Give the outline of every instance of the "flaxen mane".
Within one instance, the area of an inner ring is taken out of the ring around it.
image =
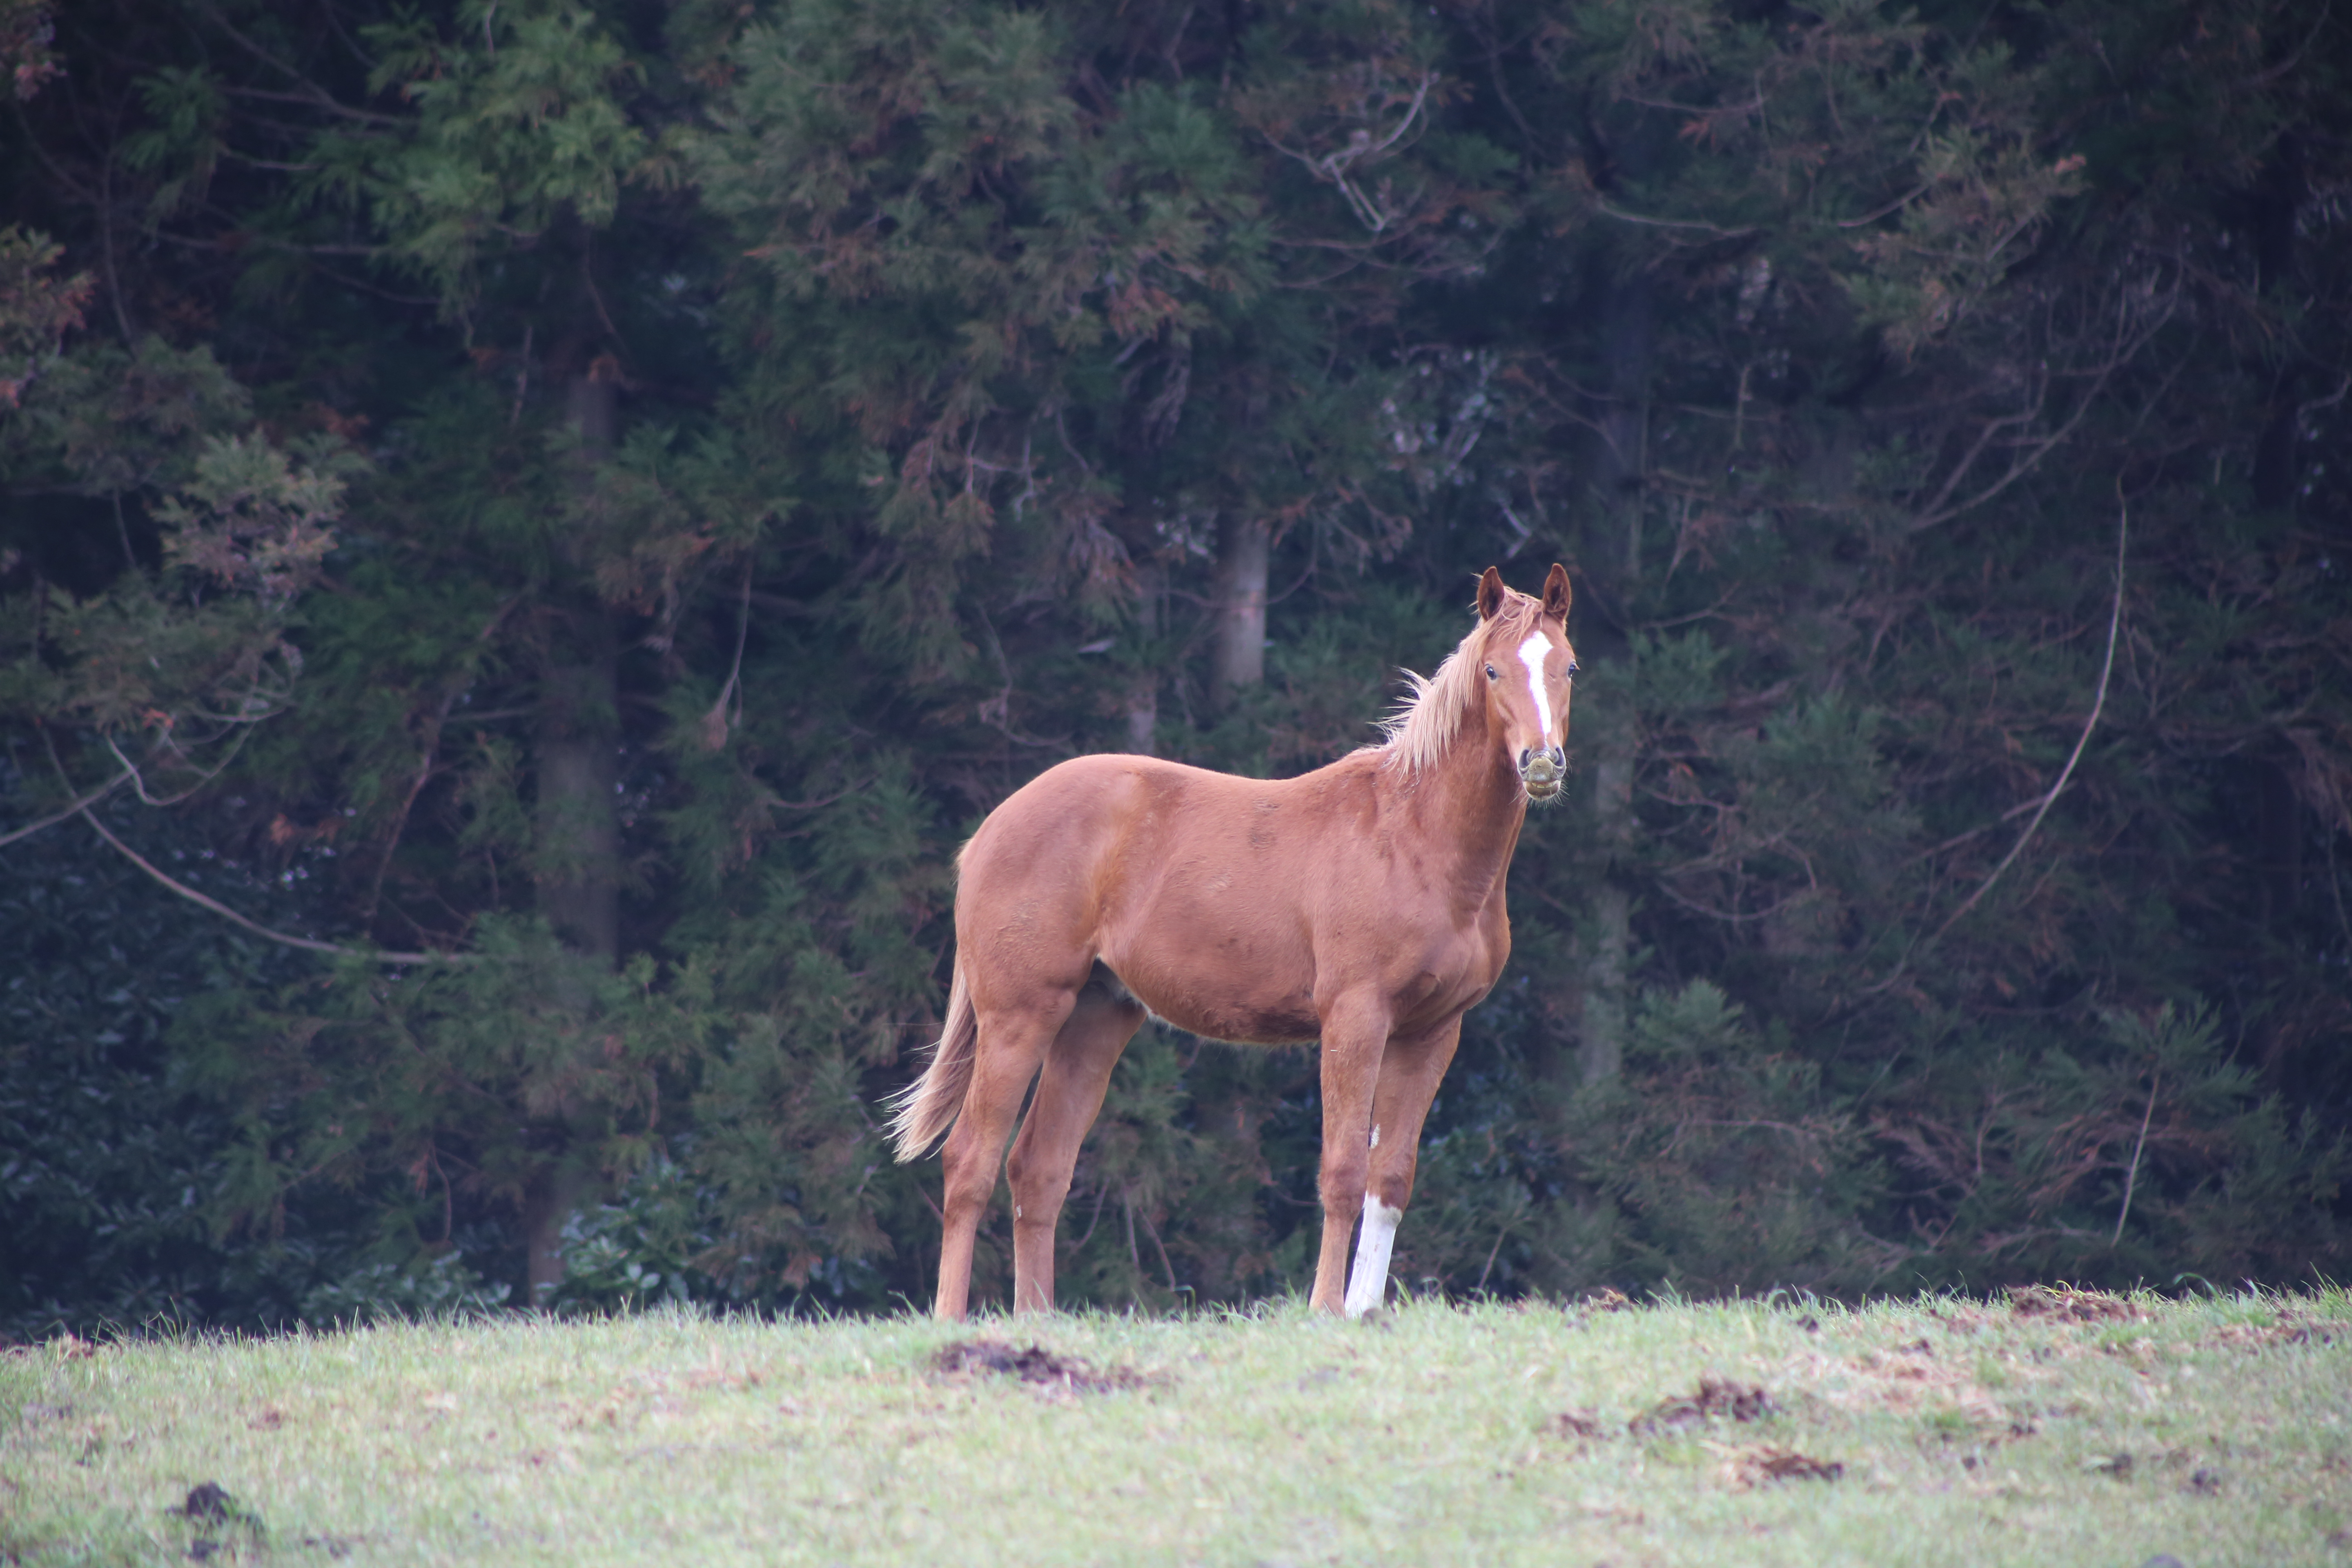
[[[1409,669],[1401,671],[1413,689],[1381,725],[1384,740],[1370,749],[1385,752],[1387,763],[1402,765],[1410,776],[1434,766],[1452,743],[1461,725],[1479,698],[1481,670],[1471,647],[1492,625],[1498,625],[1506,637],[1516,642],[1533,630],[1541,615],[1541,602],[1514,590],[1508,590],[1493,623],[1481,620],[1429,678]]]

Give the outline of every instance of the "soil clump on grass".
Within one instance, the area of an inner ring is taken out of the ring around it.
[[[2146,1321],[2151,1316],[2147,1310],[2131,1301],[2110,1293],[2063,1286],[2053,1288],[2036,1285],[2011,1291],[2008,1301],[2013,1316],[2025,1319],[2044,1318],[2062,1322],[2083,1323]]]
[[[1628,1424],[1628,1431],[1638,1437],[1662,1435],[1724,1415],[1741,1423],[1756,1421],[1777,1412],[1770,1395],[1762,1387],[1702,1376],[1694,1395],[1666,1399]]]
[[[1136,1390],[1147,1385],[1148,1379],[1129,1369],[1115,1367],[1098,1370],[1081,1358],[1061,1355],[1034,1344],[1023,1350],[1002,1342],[982,1340],[954,1343],[943,1348],[933,1360],[934,1370],[954,1377],[983,1373],[1009,1376],[1047,1389],[1075,1393],[1103,1393]]]
[[[1743,1465],[1750,1482],[1808,1479],[1837,1480],[1843,1477],[1845,1468],[1842,1462],[1823,1460],[1789,1448],[1768,1447],[1744,1458]]]

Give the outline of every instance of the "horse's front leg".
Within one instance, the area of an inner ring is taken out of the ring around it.
[[[1381,1305],[1385,1298],[1394,1233],[1410,1200],[1417,1170],[1418,1144],[1428,1110],[1459,1044],[1459,1015],[1433,1031],[1390,1040],[1380,1068],[1369,1139],[1370,1171],[1363,1205],[1362,1225],[1345,1300],[1347,1315],[1357,1317]]]
[[[1377,998],[1343,998],[1322,1009],[1321,1072],[1323,1120],[1319,1192],[1325,1219],[1310,1305],[1315,1310],[1337,1314],[1345,1310],[1349,1245],[1359,1213],[1363,1209],[1370,1167],[1370,1134],[1375,1093],[1388,1041],[1389,1014],[1385,1002]]]

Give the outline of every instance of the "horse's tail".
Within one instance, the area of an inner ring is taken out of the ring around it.
[[[904,1163],[925,1155],[947,1133],[961,1110],[974,1067],[978,1034],[977,1022],[962,965],[959,961],[954,966],[944,1028],[929,1064],[922,1076],[894,1098],[889,1131],[898,1162]]]

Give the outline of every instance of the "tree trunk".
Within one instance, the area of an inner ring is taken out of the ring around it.
[[[570,602],[551,607],[538,716],[537,903],[551,926],[566,945],[604,971],[617,963],[619,878],[617,638],[611,617],[587,581],[591,564],[574,530],[558,548],[573,583]],[[589,1189],[591,1173],[572,1146],[578,1130],[560,1116],[552,1131],[559,1145],[525,1205],[528,1300],[536,1305],[564,1277],[560,1250],[563,1227]],[[617,382],[609,360],[600,358],[569,385],[568,410],[577,440],[572,480],[583,500],[615,447]],[[562,999],[583,1015],[590,999],[584,994]]]
[[[617,959],[618,851],[617,795],[619,739],[616,634],[609,613],[593,593],[589,552],[577,527],[567,530],[558,550],[572,583],[571,596],[551,616],[540,694],[538,829],[540,847],[537,892],[541,910],[571,947],[610,966]],[[616,373],[608,358],[600,357],[568,386],[568,408],[577,440],[571,479],[583,502],[616,445]]]
[[[1126,718],[1126,742],[1129,753],[1148,756],[1155,754],[1160,671],[1148,657],[1128,693]],[[1160,616],[1165,576],[1158,563],[1148,562],[1139,566],[1136,628],[1148,651],[1156,646],[1161,628]]]
[[[1630,895],[1615,877],[1605,877],[1595,885],[1590,936],[1584,967],[1577,1058],[1582,1083],[1590,1086],[1615,1077],[1622,1068],[1628,1017],[1626,973],[1630,939]],[[1605,757],[1593,769],[1592,834],[1614,864],[1622,847],[1631,840],[1631,760],[1621,752]]]
[[[1590,573],[1597,569],[1601,603],[1626,616],[1640,582],[1649,383],[1654,353],[1653,298],[1649,279],[1631,269],[1601,290],[1608,307],[1601,345],[1609,395],[1596,413],[1598,434],[1592,444]],[[1595,883],[1584,954],[1577,1057],[1582,1079],[1589,1085],[1614,1077],[1622,1068],[1626,1037],[1631,897],[1624,883],[1624,858],[1631,843],[1634,727],[1612,714],[1584,731],[1592,784],[1591,831],[1595,847],[1608,858],[1605,872]],[[1578,639],[1598,657],[1622,658],[1626,648],[1622,627],[1593,627]]]
[[[1126,718],[1127,725],[1126,746],[1130,754],[1144,756],[1154,756],[1157,717],[1157,687],[1155,682],[1136,689],[1130,692]]]
[[[549,666],[541,679],[536,835],[539,842],[538,905],[552,927],[569,946],[610,966],[617,957],[618,870],[616,661],[608,618],[590,612],[577,616],[569,661]]]
[[[2258,287],[2266,296],[2280,296],[2292,289],[2295,267],[2297,215],[2307,193],[2299,141],[2292,132],[2281,137],[2255,183],[2250,215],[2258,268]],[[2251,479],[2256,505],[2275,511],[2293,507],[2301,476],[2298,447],[2301,431],[2301,379],[2292,361],[2275,374],[2272,408],[2256,443]],[[2260,377],[2264,367],[2260,360],[2251,369]]]
[[[1240,690],[1261,684],[1264,679],[1270,527],[1265,521],[1230,518],[1221,526],[1216,585],[1216,637],[1211,687],[1212,704],[1222,708]]]

